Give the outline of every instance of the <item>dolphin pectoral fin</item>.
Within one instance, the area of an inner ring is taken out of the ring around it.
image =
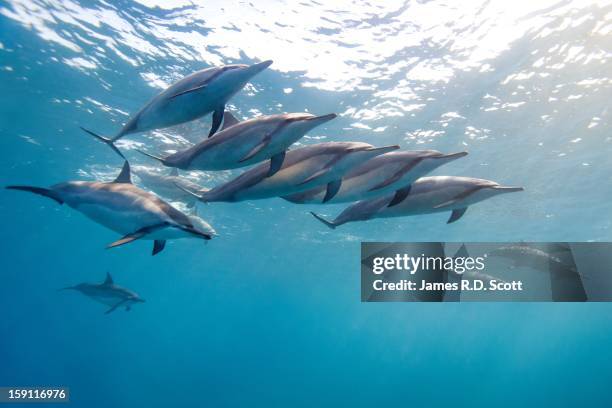
[[[54,191],[50,189],[38,187],[29,186],[15,185],[5,186],[6,189],[13,190],[27,191],[35,194],[47,197],[55,201],[59,204],[62,205],[64,202],[59,195]]]
[[[340,189],[342,183],[342,179],[338,179],[331,182],[327,184],[326,194],[325,195],[323,199],[323,203],[325,203],[332,199],[337,194]]]
[[[114,183],[122,183],[131,184],[131,172],[129,162],[126,160],[119,175],[117,177],[113,182]]]
[[[210,138],[216,133],[220,126],[222,122],[225,108],[225,106],[221,106],[221,107],[216,109],[213,114],[212,123],[212,124],[208,137]]]
[[[448,207],[451,206],[456,203],[460,201],[459,199],[452,199],[450,200],[445,202],[437,205],[432,208],[437,209]]]
[[[266,147],[270,141],[270,136],[266,135],[261,142],[256,145],[250,152],[239,161],[241,163],[250,159],[253,157]],[[281,164],[282,166],[282,162],[281,160]],[[284,155],[283,158],[284,160]]]
[[[174,177],[178,177],[179,175],[179,173],[178,168],[174,167],[170,169],[169,176]]]
[[[116,153],[122,158],[125,159],[125,157],[117,147],[114,143],[116,139],[113,139],[101,136],[92,131],[82,127],[80,127],[82,130],[109,146]]]
[[[154,243],[152,254],[153,256],[157,254],[163,250],[166,244],[166,240],[155,240]]]
[[[232,115],[232,113],[226,110],[224,113],[223,118],[223,125],[221,129],[222,130],[224,130],[235,125],[239,123],[240,121]]]
[[[331,222],[327,220],[321,216],[311,211],[310,214],[312,215],[318,220],[331,229],[335,229],[337,225],[333,222]]]
[[[398,173],[378,184],[368,190],[369,192],[381,189],[390,185],[396,182],[400,179],[403,174],[404,173],[400,174],[398,171]]]
[[[277,154],[273,156],[270,160],[270,166],[267,174],[266,177],[270,177],[277,173],[282,167],[283,162],[286,154],[286,150],[282,152]]]
[[[410,185],[397,190],[393,198],[389,203],[387,207],[392,207],[399,204],[405,200],[408,196],[411,190],[412,186],[413,185]]]
[[[156,225],[144,227],[132,233],[126,235],[122,238],[108,245],[107,248],[112,248],[123,245],[127,244],[143,237],[159,229],[168,227],[170,225],[167,223],[162,223]]]
[[[304,203],[304,200],[300,194],[301,193],[297,193],[295,194],[294,194],[286,196],[281,196],[282,199],[295,204],[299,204]]]
[[[460,219],[465,213],[467,209],[467,207],[459,209],[457,209],[453,210],[450,217],[447,222],[447,224],[453,223],[454,222]]]
[[[131,307],[132,306],[128,305],[125,307],[125,311],[127,312],[131,311]]]
[[[105,313],[105,314],[109,314],[116,310],[118,307],[127,302],[127,299],[125,299],[120,301],[108,309]]]
[[[197,86],[184,91],[182,91],[168,97],[168,99],[173,99],[180,96],[205,89],[207,85],[205,84],[203,85]]]
[[[419,158],[414,160],[402,168],[389,178],[378,184],[368,190],[369,192],[384,188],[398,181],[407,173],[417,165],[424,160],[423,158]]]
[[[436,209],[443,208],[451,206],[465,199],[472,194],[486,187],[482,186],[478,186],[467,190],[462,193],[459,194],[450,200],[447,201],[437,205],[432,208]]]
[[[331,170],[333,166],[343,158],[346,154],[347,153],[341,153],[343,154],[338,154],[327,163],[324,167],[313,174],[300,183],[298,183],[298,185],[302,185],[312,181],[323,176]]]
[[[147,234],[140,232],[135,232],[135,233],[127,235],[119,240],[115,241],[107,246],[107,248],[112,248],[126,244],[134,241],[135,240],[142,238],[142,237]]]
[[[323,186],[320,186],[303,192],[291,194],[292,195],[282,196],[281,198],[287,201],[297,204],[301,204],[306,202],[312,199],[323,191]]]
[[[326,167],[316,172],[307,178],[303,181],[299,183],[298,184],[298,185],[302,185],[305,184],[322,177],[329,171],[329,167]]]

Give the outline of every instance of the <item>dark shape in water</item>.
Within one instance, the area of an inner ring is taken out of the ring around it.
[[[133,304],[146,302],[137,294],[130,290],[115,284],[111,275],[107,272],[106,278],[101,284],[83,283],[63,288],[60,290],[75,290],[92,299],[98,302],[106,305],[110,307],[104,314],[108,314],[114,311],[119,307],[125,307],[125,311],[130,311]]]

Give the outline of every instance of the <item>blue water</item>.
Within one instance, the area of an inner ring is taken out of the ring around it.
[[[64,180],[112,179],[122,164],[110,150],[79,131],[79,125],[112,135],[147,99],[181,76],[212,65],[273,59],[275,63],[230,101],[240,117],[283,112],[339,113],[341,117],[313,131],[300,142],[356,140],[381,145],[397,143],[406,149],[432,148],[445,152],[467,150],[471,155],[439,169],[436,174],[474,176],[525,187],[525,192],[499,197],[472,207],[460,222],[446,226],[447,214],[352,223],[330,232],[308,215],[308,209],[335,216],[344,206],[295,206],[278,199],[239,203],[202,205],[198,211],[221,235],[204,246],[200,240],[171,241],[164,252],[151,258],[149,241],[105,251],[104,246],[119,237],[64,206],[24,193],[1,190],[0,385],[61,385],[70,387],[73,407],[386,406],[611,406],[612,310],[608,304],[361,304],[359,296],[359,241],[612,241],[611,117],[612,3],[604,1],[493,1],[323,2],[167,2],[163,1],[0,1],[0,184],[50,185]],[[120,144],[134,165],[155,166],[133,150],[142,146],[153,152],[171,151],[203,138],[211,122],[209,117],[197,122],[127,138]],[[148,303],[105,316],[103,307],[75,293],[57,292],[57,288],[81,282],[99,282],[109,270],[117,283],[137,291]],[[211,187],[239,172],[191,173],[185,176]]]

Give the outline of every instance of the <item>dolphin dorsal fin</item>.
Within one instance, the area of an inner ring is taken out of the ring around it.
[[[112,285],[114,282],[112,277],[110,273],[108,271],[106,277],[106,278],[104,282],[105,285]]]
[[[170,171],[169,175],[175,177],[179,176],[178,168],[174,167],[170,170]]]
[[[126,160],[124,164],[120,173],[114,181],[114,183],[126,183],[131,184],[131,172],[129,162]]]
[[[224,130],[239,123],[240,121],[232,115],[232,113],[226,110],[224,113],[223,118],[223,126],[221,130]]]

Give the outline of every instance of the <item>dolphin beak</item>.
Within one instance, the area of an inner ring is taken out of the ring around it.
[[[320,116],[310,117],[303,119],[302,118],[304,124],[308,129],[312,129],[337,117],[337,115],[334,113]]]
[[[377,147],[373,147],[364,149],[364,151],[373,152],[377,152],[381,154],[387,153],[398,149],[401,147],[398,145],[389,145],[391,146]]]
[[[458,152],[456,153],[448,154],[444,154],[437,156],[433,156],[430,158],[437,159],[444,159],[448,161],[450,161],[455,160],[468,155],[468,152]]]
[[[522,187],[510,187],[500,186],[499,186],[492,187],[492,188],[499,191],[503,193],[507,193],[514,192],[524,191],[524,188]]]
[[[72,286],[67,286],[69,287],[59,288],[58,291],[67,290],[76,290],[76,287]]]
[[[247,70],[251,72],[252,76],[253,75],[257,74],[269,67],[273,62],[272,60],[267,60],[262,62],[254,64],[248,67]]]
[[[312,121],[317,123],[317,125],[320,124],[324,123],[336,118],[338,114],[333,113],[325,115],[312,117],[307,119],[307,120]]]

